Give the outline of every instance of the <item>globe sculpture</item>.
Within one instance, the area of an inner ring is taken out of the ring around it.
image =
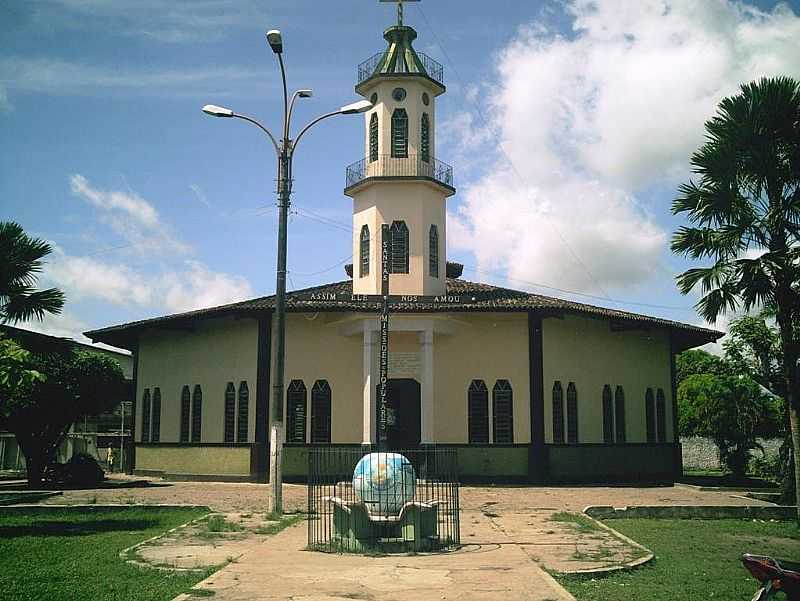
[[[353,488],[357,497],[368,509],[371,514],[383,516],[397,515],[405,504],[413,499],[415,494],[416,476],[412,465],[405,456],[395,453],[370,453],[361,458],[354,471],[353,480]]]

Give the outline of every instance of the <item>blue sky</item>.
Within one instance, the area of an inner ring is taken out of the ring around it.
[[[0,3],[0,202],[2,218],[18,220],[28,232],[52,241],[58,247],[42,281],[63,287],[69,298],[64,314],[35,327],[61,335],[79,336],[81,330],[274,292],[275,257],[274,157],[266,139],[246,123],[208,118],[199,109],[210,102],[229,106],[276,129],[281,108],[277,65],[263,35],[270,28],[283,30],[290,87],[312,87],[316,95],[297,108],[297,124],[355,99],[356,64],[385,47],[381,31],[395,20],[394,7],[369,0],[167,1],[31,0]],[[779,73],[800,77],[800,4],[770,2],[577,0],[573,2],[429,0],[406,6],[406,21],[420,33],[416,47],[444,64],[447,94],[439,99],[437,156],[454,166],[458,193],[449,203],[448,258],[466,263],[465,277],[699,324],[693,301],[676,293],[672,276],[687,265],[668,253],[668,237],[680,221],[668,211],[677,184],[688,177],[688,154],[702,142],[702,123],[741,81]],[[295,211],[290,220],[290,289],[344,279],[343,264],[350,261],[350,199],[342,194],[346,165],[363,157],[363,119],[341,116],[319,125],[304,141],[295,159]]]

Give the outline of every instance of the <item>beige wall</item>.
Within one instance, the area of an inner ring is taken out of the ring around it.
[[[248,441],[253,442],[255,419],[257,351],[258,328],[256,320],[224,318],[194,321],[194,331],[164,330],[148,332],[141,336],[137,380],[137,410],[136,423],[137,441],[141,434],[142,395],[145,388],[160,388],[162,401],[160,442],[179,442],[180,430],[180,402],[182,387],[187,384],[192,392],[196,384],[200,385],[203,393],[201,442],[222,443],[224,433],[224,393],[228,382],[233,382],[238,392],[240,380],[247,380],[249,392],[249,418]]]
[[[545,440],[549,443],[553,442],[552,423],[552,388],[555,380],[560,380],[564,391],[564,405],[566,413],[566,389],[569,382],[575,382],[578,394],[579,443],[603,443],[602,392],[604,384],[609,384],[613,392],[618,384],[624,387],[625,397],[627,442],[646,442],[645,406],[644,402],[646,387],[663,388],[666,401],[666,426],[667,440],[672,442],[672,402],[670,368],[670,349],[668,331],[661,329],[612,332],[608,320],[566,315],[565,319],[549,318],[543,320],[543,353]]]
[[[162,471],[167,474],[200,475],[250,476],[250,447],[232,447],[214,446],[210,447],[192,446],[171,447],[167,446],[138,446],[136,453],[136,470],[144,470]]]

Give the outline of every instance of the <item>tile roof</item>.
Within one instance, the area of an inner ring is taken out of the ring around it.
[[[557,315],[568,313],[607,318],[632,326],[653,326],[664,327],[679,331],[690,337],[693,346],[713,341],[722,336],[721,332],[689,324],[612,309],[480,283],[447,278],[447,296],[460,296],[460,302],[397,302],[392,305],[392,313],[473,312],[518,312],[535,311]],[[224,305],[127,323],[85,332],[90,339],[129,349],[137,332],[144,329],[179,324],[198,319],[231,315],[256,317],[274,311],[274,295]],[[289,292],[287,296],[287,312],[359,312],[378,313],[380,302],[352,300],[352,279]]]

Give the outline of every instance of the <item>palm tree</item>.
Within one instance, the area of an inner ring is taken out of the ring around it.
[[[796,324],[800,323],[800,82],[787,77],[765,78],[742,86],[739,94],[722,100],[714,117],[705,124],[706,142],[692,155],[691,163],[698,180],[681,185],[672,209],[674,214],[685,213],[692,227],[680,227],[673,236],[671,248],[676,253],[695,259],[710,259],[714,263],[707,267],[689,269],[677,277],[677,286],[684,295],[699,285],[703,295],[696,306],[702,317],[711,322],[727,311],[765,307],[773,311],[778,325],[783,356],[781,374],[785,387],[793,449],[795,483],[800,482],[800,365],[800,329]],[[800,507],[800,487],[796,487],[796,496]]]
[[[19,224],[12,222],[0,222],[0,323],[25,321],[35,318],[42,321],[45,313],[60,313],[64,303],[64,293],[57,289],[36,290],[35,285],[42,268],[42,259],[52,252],[52,247],[46,241],[28,236]]]

